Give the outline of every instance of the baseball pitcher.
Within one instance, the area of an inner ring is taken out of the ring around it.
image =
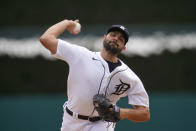
[[[41,36],[40,41],[44,47],[48,49],[53,56],[66,62],[69,66],[69,73],[67,81],[67,90],[68,98],[63,107],[64,111],[61,131],[114,131],[115,125],[118,122],[123,119],[127,119],[136,122],[144,122],[150,120],[149,102],[149,98],[141,81],[135,73],[122,61],[117,57],[121,52],[125,51],[129,36],[128,29],[121,25],[113,25],[107,29],[106,33],[103,37],[103,46],[100,52],[94,52],[87,49],[87,48],[72,44],[64,40],[58,39],[58,36],[65,31],[75,35],[80,33],[79,23],[78,19],[74,21],[70,20],[64,20],[52,26]],[[128,96],[128,104],[132,105],[133,108],[119,108],[116,104],[121,97],[125,97]]]

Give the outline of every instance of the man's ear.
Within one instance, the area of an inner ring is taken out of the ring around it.
[[[105,33],[102,38],[103,41],[106,37]]]
[[[126,50],[126,46],[125,45],[122,49],[122,51],[125,51]]]

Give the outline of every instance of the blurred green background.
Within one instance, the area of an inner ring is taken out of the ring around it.
[[[82,42],[84,37],[88,36],[87,41],[90,41],[86,46],[91,49],[90,42],[95,41],[94,37],[101,37],[106,31],[108,25],[115,24],[123,24],[127,26],[131,34],[131,39],[130,44],[133,43],[133,47],[138,45],[140,50],[134,54],[124,54],[120,55],[120,59],[127,63],[130,67],[142,80],[150,98],[151,121],[143,123],[136,123],[124,120],[117,124],[116,131],[123,131],[134,130],[141,131],[145,130],[154,131],[173,131],[196,130],[195,122],[196,112],[196,85],[195,81],[196,67],[196,4],[196,0],[120,0],[122,1],[113,0],[103,1],[105,0],[94,1],[86,0],[78,1],[58,0],[54,1],[22,0],[16,1],[10,0],[0,2],[0,66],[0,131],[56,131],[60,130],[62,119],[62,106],[66,99],[66,81],[68,73],[68,65],[64,62],[50,58],[51,56],[46,57],[42,54],[49,54],[49,52],[42,52],[42,49],[36,48],[41,34],[51,25],[64,19],[79,19],[82,25],[82,33],[78,36],[72,36],[67,33],[62,35],[73,40],[76,38]],[[141,54],[144,50],[149,50],[153,49],[153,44],[145,38],[152,38],[158,41],[158,48],[153,50],[155,52],[171,42],[175,44],[157,53],[152,53],[149,55]],[[127,98],[123,98],[118,104],[123,107],[129,107],[127,104]],[[168,37],[172,39],[165,42],[164,39]],[[143,44],[139,44],[138,40],[143,40]],[[182,39],[175,39],[179,34]]]

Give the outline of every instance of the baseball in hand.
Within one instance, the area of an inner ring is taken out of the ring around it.
[[[77,32],[75,33],[80,32],[81,28],[81,27],[80,23],[76,23],[74,30],[74,32]]]

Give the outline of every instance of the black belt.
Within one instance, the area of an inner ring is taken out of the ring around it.
[[[101,117],[92,117],[80,115],[78,113],[78,117],[79,119],[88,120],[91,122],[93,122],[98,121],[102,119]],[[73,112],[66,107],[66,110],[69,115],[73,116]]]

